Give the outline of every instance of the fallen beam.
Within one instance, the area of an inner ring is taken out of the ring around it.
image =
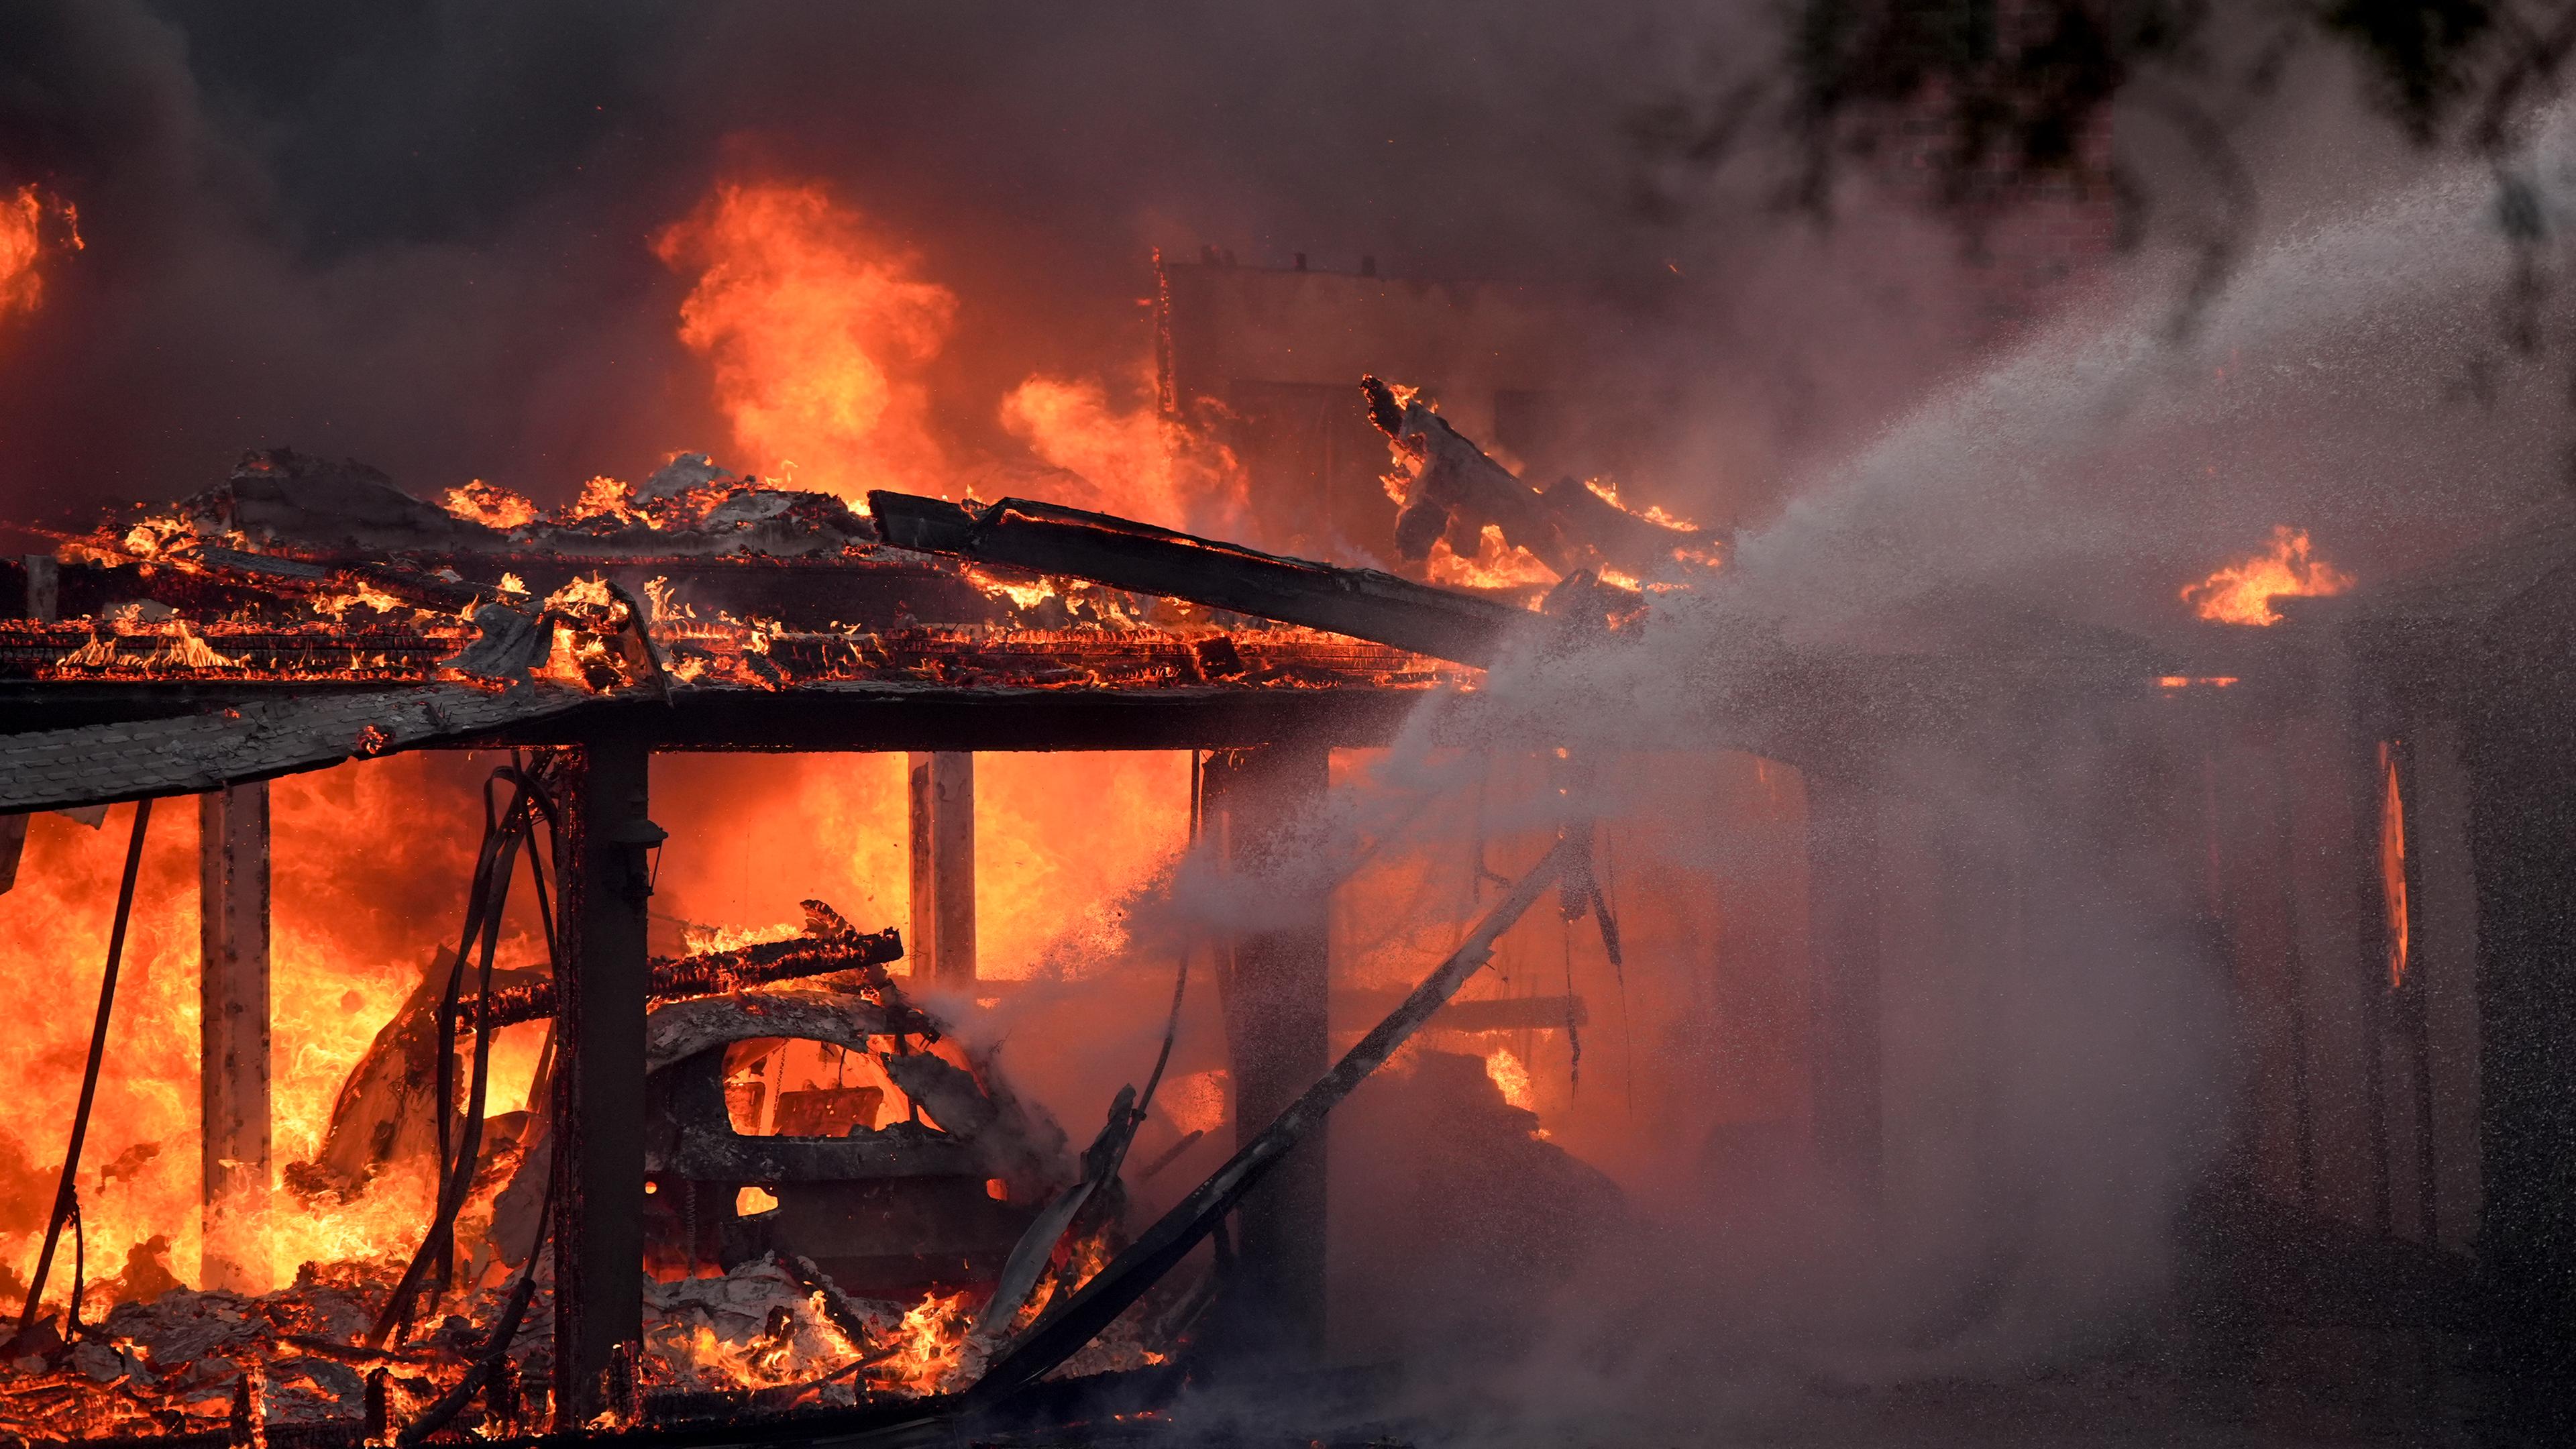
[[[1570,832],[1479,922],[1467,939],[1390,1014],[1284,1111],[1193,1192],[1167,1212],[1059,1308],[1052,1310],[996,1360],[964,1397],[970,1408],[987,1408],[1006,1399],[1060,1366],[1121,1314],[1205,1238],[1235,1205],[1350,1093],[1420,1029],[1491,956],[1496,941],[1584,854],[1590,833]]]
[[[654,1001],[719,994],[770,983],[883,966],[904,958],[900,932],[892,929],[830,940],[807,936],[683,958],[657,958],[650,963],[645,996]],[[557,997],[553,981],[543,980],[493,991],[489,1022],[494,1029],[555,1016]],[[473,1031],[474,1001],[469,995],[457,1018],[460,1032]]]
[[[881,536],[888,545],[1093,582],[1335,633],[1481,668],[1494,660],[1508,634],[1531,621],[1528,611],[1381,573],[1283,557],[1131,520],[1013,497],[976,510],[947,500],[876,490],[868,499]]]
[[[1488,998],[1450,1001],[1427,1023],[1427,1030],[1471,1033],[1578,1028],[1591,1025],[1587,1004],[1581,996],[1553,994],[1524,997]],[[1330,992],[1330,1013],[1336,1022],[1349,1018],[1372,1020],[1382,1017],[1402,1002],[1407,993],[1400,989],[1343,987]],[[1007,999],[1031,984],[1020,979],[982,979],[975,983],[975,996]],[[1358,1029],[1335,1027],[1337,1033]]]

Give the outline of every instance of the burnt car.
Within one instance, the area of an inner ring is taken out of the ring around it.
[[[1047,1197],[1073,1176],[1065,1136],[1051,1119],[1015,1099],[993,1068],[908,1004],[891,1010],[863,996],[810,988],[748,991],[667,1003],[647,1020],[647,1255],[651,1270],[664,1277],[724,1271],[771,1252],[809,1257],[846,1293],[889,1298],[991,1282]]]

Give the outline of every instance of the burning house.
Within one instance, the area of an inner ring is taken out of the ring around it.
[[[2560,1373],[2576,1350],[2566,988],[2566,513],[2364,547],[2316,510],[2224,498],[2223,470],[2281,464],[2256,405],[2183,418],[2214,526],[2154,459],[2155,506],[2099,503],[2066,544],[2039,517],[2125,465],[2058,439],[2127,424],[2094,392],[2026,427],[2006,393],[2109,364],[2018,346],[2109,266],[2116,220],[2107,127],[2088,128],[2037,194],[1991,193],[1923,347],[1940,368],[2004,358],[1957,390],[1949,454],[1902,428],[1804,492],[1754,465],[1711,478],[1690,365],[1677,256],[1626,293],[1232,253],[1154,254],[1148,296],[1116,295],[1122,374],[941,353],[995,328],[824,183],[729,176],[628,244],[694,392],[670,414],[728,439],[619,478],[433,481],[278,445],[108,509],[29,510],[0,569],[0,979],[12,987],[0,1137],[0,1444],[1040,1443],[1279,1437],[1358,1444],[1511,1435],[1638,1443],[1779,1405],[1880,1442],[1957,1413],[1966,1439],[2217,1425],[2325,1435],[2449,1421],[2463,1397]],[[0,221],[0,325],[81,240],[71,206],[31,187]],[[973,445],[929,422],[948,368],[1016,377]],[[1921,204],[1943,133],[1897,144],[1898,199]],[[2206,386],[2280,386],[2226,344]]]
[[[1023,500],[968,506],[880,491],[861,515],[833,500],[720,477],[593,492],[561,516],[483,486],[425,504],[365,468],[271,451],[176,508],[122,517],[22,563],[11,804],[20,849],[29,812],[137,804],[94,1044],[104,1050],[153,798],[199,795],[202,1230],[197,1280],[89,1325],[78,1144],[25,1291],[23,1421],[109,1437],[280,1406],[416,1439],[464,1416],[491,1431],[538,1423],[529,1395],[551,1392],[557,1427],[640,1422],[672,1392],[730,1410],[956,1387],[970,1357],[1003,1385],[1059,1366],[1159,1279],[1263,1173],[1234,1233],[1236,1319],[1264,1340],[1321,1345],[1325,1169],[1313,1150],[1278,1166],[1276,1154],[1439,1010],[1490,948],[1452,951],[1440,989],[1415,992],[1333,1077],[1328,911],[1321,897],[1222,953],[1230,1107],[1246,1151],[1131,1245],[1117,1172],[1156,1088],[1121,1093],[1098,1140],[1077,1160],[1061,1129],[911,993],[977,991],[973,751],[1188,747],[1196,756],[1189,812],[1229,859],[1258,860],[1325,792],[1330,750],[1383,742],[1429,691],[1455,693],[1517,637],[1612,633],[1639,596],[1578,574],[1550,613]],[[508,750],[490,780],[464,924],[345,1075],[310,1161],[272,1160],[268,779],[420,749]],[[681,751],[910,750],[910,934],[864,933],[819,899],[789,938],[648,959],[662,828],[650,818],[651,757]],[[1428,410],[1374,381],[1350,403],[1413,462],[1425,536],[1474,536],[1499,500],[1551,558],[1711,567],[1717,538],[1627,513],[1590,493],[1540,502]],[[428,1172],[427,1234],[385,1281],[317,1260],[276,1293],[266,1217],[367,1202],[387,1179]],[[1578,835],[1566,834],[1478,932],[1488,941],[1556,886],[1617,932]],[[229,1322],[230,1398],[194,1393],[154,1314]],[[676,1322],[703,1281],[769,1309],[757,1344],[729,1344]],[[498,1033],[536,1022],[546,1033],[523,1110],[494,1110]],[[494,965],[523,858],[545,965]],[[1578,1002],[1460,1005],[1447,1030],[1580,1021]],[[1152,1316],[1184,1336],[1212,1295],[1202,1290]],[[516,1347],[532,1311],[554,1325],[533,1373]],[[1099,1273],[1109,1308],[1045,1314]],[[73,1117],[81,1136],[98,1102],[95,1049]],[[128,1256],[167,1278],[166,1237]],[[424,1313],[482,1302],[424,1337]],[[364,1406],[334,1394],[371,1371]],[[69,1227],[70,1284],[53,1275]]]
[[[1344,986],[1355,877],[1304,886],[1214,949],[1235,1155],[1149,1223],[1133,1153],[1154,1121],[1157,1174],[1212,1130],[1154,1105],[1177,1032],[1085,1150],[944,1012],[1023,985],[978,969],[977,752],[1188,749],[1188,822],[1225,869],[1261,873],[1326,797],[1334,752],[1387,745],[1435,697],[1435,733],[1487,752],[1522,735],[1475,683],[1514,657],[1631,651],[1655,600],[1723,576],[1727,539],[1591,489],[1524,484],[1413,391],[1371,379],[1345,396],[1393,457],[1390,554],[1413,564],[1490,539],[1558,582],[1451,591],[1028,500],[960,504],[881,490],[865,510],[680,463],[639,490],[600,486],[555,514],[485,485],[424,503],[366,468],[270,451],[177,506],[131,511],[14,566],[25,608],[8,624],[11,848],[129,799],[129,845],[66,1169],[28,1278],[8,1404],[18,1433],[89,1440],[289,1422],[356,1438],[690,1422],[752,1426],[803,1413],[848,1427],[996,1408],[1070,1360],[1123,1375],[1139,1406],[1210,1344],[1322,1351],[1332,1310],[1324,1115],[1415,1034],[1489,1044],[1468,1093],[1582,1137],[1573,1098],[1534,1118],[1531,1072],[1579,1080],[1586,1009],[1574,940],[1671,1032],[1728,1029],[1661,980],[1695,932],[1679,877],[1616,891],[1634,828],[1525,813],[1491,841],[1554,840],[1509,887],[1410,995]],[[2538,909],[2479,835],[2528,802],[2509,690],[2475,687],[2459,632],[2540,603],[2561,562],[2549,539],[2412,584],[2359,591],[2290,532],[2181,595],[2203,621],[2158,642],[2033,623],[2007,647],[1962,648],[1928,619],[1906,646],[1769,639],[1748,615],[1687,685],[1735,753],[1689,767],[1758,785],[1709,809],[1804,901],[1724,933],[1753,956],[1724,1011],[1761,1058],[1689,1082],[1623,1051],[1624,1114],[1722,1143],[1729,1171],[1816,1173],[1867,1200],[1985,1202],[2023,1166],[1954,1148],[2012,1105],[1980,1036],[2011,1029],[2018,978],[2067,947],[2043,901],[2062,855],[2193,862],[2191,898],[2105,900],[2104,911],[2201,932],[2237,1014],[2248,1094],[2189,1213],[2204,1305],[2263,1281],[2260,1343],[2304,1371],[2336,1331],[2449,1332],[2470,1313],[2471,1255],[2552,1252],[2528,1143],[2547,1115],[2484,1020],[2513,1008],[2515,937],[2481,924]],[[340,1078],[308,1160],[278,1160],[270,1067],[292,1028],[272,1019],[273,780],[423,750],[491,754],[465,917]],[[656,757],[770,751],[906,752],[906,930],[866,931],[820,899],[767,939],[699,935],[658,956]],[[123,1244],[123,1273],[99,1283],[86,1244],[121,1163],[84,1162],[154,799],[198,797],[199,1261],[183,1282],[166,1236]],[[1450,999],[1481,964],[1530,980],[1498,942],[1543,894],[1564,906],[1563,985]],[[1480,767],[1475,788],[1560,795],[1636,763],[1529,744],[1537,774]],[[2062,802],[2048,832],[1963,808],[1989,771]],[[342,1255],[281,1263],[277,1218],[362,1221]],[[504,1097],[503,1034],[530,1026],[543,1044]],[[519,945],[536,960],[495,965],[515,898]],[[1216,1266],[1175,1270],[1213,1231]]]

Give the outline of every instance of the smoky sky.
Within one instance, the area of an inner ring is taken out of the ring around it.
[[[78,205],[87,250],[49,263],[45,306],[0,330],[0,428],[14,510],[183,493],[215,479],[242,448],[277,445],[369,459],[420,491],[478,475],[559,497],[590,472],[639,473],[674,447],[725,447],[703,368],[671,335],[686,282],[653,257],[648,241],[726,176],[822,179],[961,297],[958,332],[931,380],[949,426],[971,436],[1003,389],[1032,371],[1101,372],[1139,354],[1150,247],[1224,246],[1252,263],[1353,270],[1364,253],[1390,273],[1618,285],[1727,229],[1705,220],[1690,234],[1640,219],[1622,121],[1639,96],[1685,81],[1748,24],[1658,2],[1592,7],[1320,4],[1291,7],[552,4],[0,4],[0,182],[35,182]]]
[[[1610,303],[1608,386],[1652,389],[1685,424],[1646,497],[1750,524],[1868,448],[1977,360],[1956,347],[1963,229],[1877,191],[1851,167],[1825,222],[1782,203],[1795,152],[1776,116],[1723,165],[1677,176],[1631,140],[1640,105],[1781,80],[1778,6],[1643,0],[1579,7],[1515,3],[1208,5],[247,4],[0,0],[0,185],[37,184],[77,205],[87,250],[46,260],[44,305],[0,322],[0,512],[38,518],[206,487],[246,448],[281,446],[369,461],[421,494],[479,476],[559,502],[594,472],[638,478],[676,448],[732,452],[705,362],[674,336],[689,284],[650,245],[724,179],[819,181],[958,300],[954,335],[926,374],[934,421],[961,462],[1018,447],[996,423],[999,397],[1032,373],[1132,381],[1149,351],[1150,253],[1221,246],[1248,264],[1354,271],[1366,255],[1392,276],[1540,283]],[[2240,212],[2153,106],[2114,116],[2140,243],[2106,271],[2146,281],[2139,343],[2214,375],[2229,362],[2158,329],[2157,267],[2232,225],[2238,294],[2262,276],[2266,249],[2409,193],[2443,159],[2408,149],[2334,52],[2305,51],[2259,104],[2223,105],[2252,204]],[[2392,478],[2361,510],[2403,522],[2408,489],[2377,453],[2327,457],[2315,442],[2369,436],[2367,422],[2439,409],[2406,436],[2489,450],[2528,404],[2480,402],[2527,363],[2426,352],[2423,331],[2367,349],[2390,364],[2369,387],[2314,394],[2256,441],[2318,454],[2259,471],[2129,447],[2136,489],[2160,499],[2189,477],[2219,543],[2291,513],[2342,549],[2326,506],[2276,506],[2263,491],[2306,479]],[[2472,185],[2453,238],[2425,252],[2480,269],[2429,324],[2487,338],[2507,256]],[[2519,444],[2490,473],[2547,472],[2547,443]],[[2317,348],[2293,337],[2275,361],[2304,375]]]

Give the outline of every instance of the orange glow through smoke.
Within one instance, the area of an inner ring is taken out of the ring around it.
[[[2385,919],[2386,955],[2390,989],[2403,987],[2409,966],[2409,915],[2406,876],[2404,806],[2396,753],[2390,742],[2381,741],[2377,749],[2382,785],[2379,849]]]
[[[1078,475],[1083,486],[1047,490],[1053,501],[1196,532],[1236,537],[1246,523],[1247,481],[1232,452],[1195,429],[1163,416],[1154,405],[1150,358],[1135,391],[1147,401],[1131,410],[1117,407],[1100,381],[1032,376],[1003,398],[1000,412],[1004,425],[1046,463]]]
[[[874,237],[863,218],[815,184],[725,183],[688,218],[658,235],[654,251],[665,263],[697,278],[681,310],[680,338],[713,363],[717,401],[752,466],[855,502],[879,486],[938,493],[944,472],[944,452],[928,427],[928,398],[916,370],[939,352],[950,331],[957,299],[945,288],[913,276],[914,257]]]
[[[2313,556],[2307,531],[2276,525],[2266,550],[2216,571],[2203,580],[2180,589],[2179,598],[2193,606],[2199,618],[2220,623],[2267,626],[2281,622],[2282,616],[2271,606],[2274,599],[2285,596],[2327,596],[2341,593],[2353,584],[2354,577]]]
[[[37,263],[48,246],[46,237],[48,217],[59,220],[61,233],[56,250],[80,250],[84,245],[77,228],[77,213],[69,203],[47,199],[34,185],[24,185],[0,202],[0,320],[14,313],[33,311],[42,301],[43,278]]]

